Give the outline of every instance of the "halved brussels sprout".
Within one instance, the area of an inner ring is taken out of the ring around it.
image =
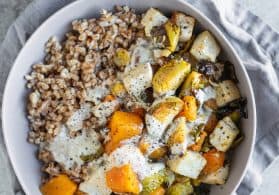
[[[166,64],[161,67],[155,74],[152,81],[154,91],[156,95],[173,94],[183,81],[189,72],[190,72],[191,66],[190,64],[182,60],[179,60],[173,59]]]
[[[193,89],[199,89],[203,88],[205,84],[205,80],[203,79],[203,75],[195,71],[192,71],[187,77],[182,86],[181,89],[179,96],[181,97],[186,95],[190,95],[190,90]]]
[[[167,191],[166,195],[188,195],[192,194],[194,190],[190,182],[186,182],[188,183],[177,183],[171,186]]]
[[[162,170],[148,177],[144,178],[142,182],[143,188],[142,193],[141,191],[140,195],[148,195],[153,191],[159,187],[164,183],[169,181],[170,174],[168,173],[170,172],[165,169]]]

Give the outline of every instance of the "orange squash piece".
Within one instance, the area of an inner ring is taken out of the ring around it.
[[[134,113],[141,117],[142,118],[144,118],[146,112],[144,108],[138,107],[136,109],[135,107],[132,111],[132,113]]]
[[[137,176],[133,170],[130,164],[127,164],[120,167],[115,167],[110,170],[106,172],[106,181],[107,185],[113,192],[122,193],[131,193],[138,194],[140,191],[140,185]]]
[[[74,194],[77,189],[77,184],[70,180],[68,176],[64,175],[61,174],[56,177],[53,178],[42,186],[41,187],[40,189],[43,195],[74,195]]]
[[[188,147],[190,148],[188,149],[199,152],[201,149],[207,135],[208,134],[204,131],[203,130],[200,134],[200,137],[198,141],[194,144]]]
[[[212,173],[216,171],[222,167],[223,167],[225,158],[225,153],[220,151],[215,150],[217,149],[213,149],[203,154],[203,157],[206,159],[207,163],[204,168],[202,172],[207,175],[208,174]]]
[[[110,153],[118,147],[120,146],[120,142],[123,140],[128,139],[134,136],[138,135],[142,133],[143,126],[143,122],[141,118],[141,117],[136,114],[127,112],[117,111],[113,114],[113,115],[109,123],[110,133],[109,131],[110,141],[105,145],[105,149],[106,153]]]
[[[197,117],[197,111],[198,109],[196,100],[194,96],[186,96],[183,98],[184,104],[184,112],[183,110],[185,118],[189,121],[194,121]]]
[[[113,95],[106,95],[104,98],[103,102],[110,102],[116,99]]]
[[[138,148],[139,146],[140,151],[144,154],[146,154],[150,145],[147,141],[146,143],[144,139],[142,139],[139,143]]]
[[[151,192],[150,195],[164,195],[165,193],[165,189],[162,187],[158,187],[158,188]]]

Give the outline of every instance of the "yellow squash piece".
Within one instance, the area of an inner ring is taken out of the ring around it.
[[[187,120],[191,122],[195,120],[196,120],[197,116],[197,112],[198,108],[196,98],[193,96],[186,96],[183,98],[184,102],[184,115]]]
[[[183,60],[180,60],[175,59],[171,60],[160,68],[159,69],[155,74],[152,81],[153,88],[156,95],[171,94],[173,94],[177,88],[178,88],[185,78],[190,71],[191,67],[191,65]]]
[[[178,43],[180,34],[180,27],[170,21],[168,21],[164,26],[166,31],[169,42],[169,46],[167,48],[172,52],[174,52]]]
[[[141,117],[136,114],[127,112],[117,111],[113,114],[113,115],[109,123],[110,132],[109,133],[110,138],[109,142],[105,145],[105,149],[106,153],[110,153],[111,152],[119,146],[121,141],[132,137],[141,134],[143,127],[143,122],[141,118]]]
[[[58,175],[57,177],[53,178],[41,187],[40,189],[43,195],[74,195],[75,192],[77,188],[77,184],[70,180],[68,176],[64,175]]]
[[[110,170],[106,172],[106,182],[108,186],[113,192],[120,193],[130,193],[137,194],[140,192],[140,188],[138,179],[136,174],[133,170],[130,164],[127,164],[120,167],[115,167]]]
[[[120,48],[119,47],[116,51],[116,52],[113,58],[113,61],[118,67],[122,67],[127,65],[128,64],[129,64],[130,60],[130,56],[129,52],[126,49]]]

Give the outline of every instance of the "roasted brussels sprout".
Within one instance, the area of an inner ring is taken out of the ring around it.
[[[190,182],[186,182],[188,183],[177,183],[171,186],[167,191],[166,195],[189,195],[193,193],[193,188]]]

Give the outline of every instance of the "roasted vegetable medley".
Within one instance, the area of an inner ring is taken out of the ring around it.
[[[31,126],[30,141],[40,145],[39,158],[44,164],[41,191],[43,195],[70,195],[77,194],[100,195],[120,194],[165,195],[209,194],[209,185],[224,185],[229,177],[231,160],[229,153],[243,140],[244,136],[240,128],[241,118],[247,117],[246,107],[246,99],[241,96],[232,64],[218,59],[221,49],[218,42],[210,31],[195,28],[197,21],[186,13],[174,12],[168,17],[157,9],[151,8],[139,15],[126,6],[117,6],[114,14],[103,10],[99,19],[81,20],[73,22],[73,29],[66,37],[66,41],[62,43],[49,43],[45,64],[36,65],[27,79],[31,90],[28,102],[28,116]],[[64,97],[63,93],[68,95],[68,88],[74,99]],[[41,136],[38,143],[35,139],[38,131]],[[104,39],[110,39],[109,44],[105,45]],[[96,39],[97,47],[90,43]],[[59,110],[62,106],[66,108],[64,112]],[[98,80],[92,85],[93,77]],[[124,37],[121,43],[120,37]],[[40,122],[40,126],[35,126]]]

